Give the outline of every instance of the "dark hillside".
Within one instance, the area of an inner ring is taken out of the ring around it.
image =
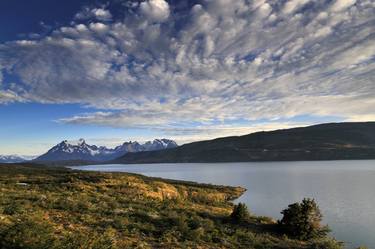
[[[358,159],[375,159],[375,122],[367,122],[365,123],[336,123],[324,124],[307,127],[289,129],[266,132],[259,132],[241,136],[219,138],[217,139],[186,144],[176,148],[162,151],[158,151],[134,153],[130,153],[111,162],[114,163],[163,163],[186,162],[229,162],[260,161],[282,161],[313,160],[335,160]]]

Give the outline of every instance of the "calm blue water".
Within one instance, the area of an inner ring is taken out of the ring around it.
[[[301,162],[227,163],[163,164],[115,165],[100,165],[77,167],[72,168],[84,170],[107,171],[127,172],[138,173],[149,176],[225,185],[240,186],[247,188],[247,192],[237,200],[246,203],[252,212],[258,215],[270,216],[276,218],[281,218],[280,211],[285,208],[291,203],[301,200],[305,197],[316,198],[324,216],[324,222],[329,224],[333,231],[332,235],[338,239],[347,242],[348,248],[365,244],[369,248],[375,248],[375,160],[364,160],[362,161],[335,161]]]

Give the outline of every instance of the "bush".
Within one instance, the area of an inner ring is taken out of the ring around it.
[[[42,219],[41,217],[36,217],[20,216],[15,219],[16,223],[9,224],[3,227],[0,227],[0,248],[7,249],[19,249],[23,248],[34,249],[41,249],[54,248],[55,240],[53,236],[53,227]]]
[[[3,211],[3,214],[9,215],[13,215],[19,212],[19,207],[14,205],[9,205],[5,207]]]
[[[231,217],[231,219],[237,223],[241,223],[245,222],[249,219],[250,215],[247,206],[243,203],[238,203],[238,204],[234,206],[233,210],[230,217]]]
[[[322,227],[320,223],[322,219],[322,215],[319,208],[316,203],[313,199],[305,199],[300,203],[295,203],[288,206],[288,208],[282,211],[283,217],[279,224],[284,232],[289,236],[302,240],[308,240],[313,238],[317,238],[326,236],[329,231],[328,226]]]
[[[94,249],[118,249],[115,238],[116,236],[115,231],[111,229],[107,229],[100,234],[95,231],[94,232],[84,231],[77,231],[73,233],[68,234],[57,244],[55,248],[58,249],[62,248],[67,249],[87,248]],[[47,248],[50,249],[52,248]]]

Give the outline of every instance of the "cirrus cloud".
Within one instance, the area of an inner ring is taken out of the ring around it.
[[[149,0],[133,6],[128,15],[117,18],[105,9],[86,9],[88,21],[80,23],[79,18],[71,25],[58,28],[48,36],[35,40],[12,41],[0,45],[0,70],[19,79],[15,84],[0,84],[0,103],[26,101],[44,103],[76,103],[98,109],[94,112],[61,119],[65,123],[97,124],[105,126],[154,128],[163,129],[177,127],[184,123],[195,122],[201,125],[212,125],[216,122],[225,123],[242,119],[252,122],[258,120],[274,120],[306,115],[319,116],[337,116],[345,120],[360,120],[364,117],[370,117],[375,106],[374,72],[375,6],[368,0],[347,1],[339,0],[334,2],[297,0],[284,1],[264,0],[251,1],[203,0],[182,10],[163,0]]]

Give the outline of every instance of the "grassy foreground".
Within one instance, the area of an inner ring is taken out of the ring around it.
[[[49,168],[33,165],[0,165],[0,249],[16,248],[45,249],[50,248],[95,248],[99,249],[114,248],[307,248],[316,249],[341,248],[338,243],[328,238],[306,242],[289,239],[278,232],[276,222],[269,218],[252,216],[245,224],[234,224],[229,217],[234,206],[230,201],[240,196],[246,190],[239,187],[216,186],[145,177],[140,175],[121,173],[107,173],[75,171],[61,168]]]

